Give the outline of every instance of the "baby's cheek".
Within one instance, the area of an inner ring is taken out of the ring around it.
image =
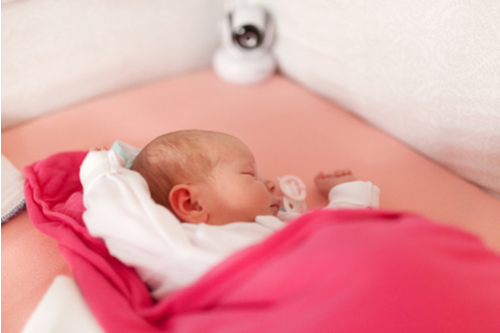
[[[271,194],[266,190],[266,192],[261,194],[259,197],[259,205],[264,209],[268,210],[271,205],[273,204],[273,198]]]

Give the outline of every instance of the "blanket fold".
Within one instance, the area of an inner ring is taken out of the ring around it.
[[[110,255],[102,241],[89,235],[81,218],[84,211],[82,188],[79,179],[79,169],[86,152],[68,152],[54,155],[24,168],[26,201],[29,215],[35,227],[59,241],[59,248],[93,313],[106,332],[374,332],[500,332],[500,256],[486,248],[478,238],[456,229],[437,224],[414,214],[371,210],[313,211],[302,216],[277,233],[260,243],[236,253],[210,271],[194,284],[158,301],[151,299],[147,288],[133,269],[126,266]]]

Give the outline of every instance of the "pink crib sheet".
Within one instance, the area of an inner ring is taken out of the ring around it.
[[[371,181],[381,188],[381,208],[415,212],[444,223],[454,225],[478,235],[492,248],[500,251],[500,201],[486,194],[481,190],[335,105],[287,79],[278,75],[258,86],[234,86],[220,81],[210,69],[168,79],[103,97],[10,129],[2,133],[2,153],[19,168],[58,152],[87,149],[94,145],[111,145],[117,138],[140,148],[157,135],[178,129],[195,128],[223,131],[241,138],[254,151],[261,175],[271,178],[293,173],[305,181],[308,192],[308,207],[317,207],[327,203],[314,189],[312,179],[319,170],[329,171],[338,168],[350,168],[359,179]],[[33,228],[26,213],[22,213],[2,227],[2,332],[19,332],[56,274],[71,274],[58,252],[56,242]]]

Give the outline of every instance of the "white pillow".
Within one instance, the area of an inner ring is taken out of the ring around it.
[[[467,179],[500,194],[500,1],[489,0],[396,1],[355,0],[351,1],[297,0],[254,1],[267,6],[275,16],[277,37],[274,50],[282,72],[316,92],[333,100]]]
[[[2,216],[1,223],[3,224],[13,217],[25,208],[24,185],[24,175],[16,168],[12,164],[3,154],[1,157],[1,212]]]

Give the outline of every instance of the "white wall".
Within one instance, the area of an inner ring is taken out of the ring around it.
[[[217,23],[223,14],[224,0],[119,0],[19,0],[2,2],[2,129],[49,111],[56,110],[91,97],[167,76],[210,65],[212,54],[219,42]]]
[[[282,72],[312,90],[333,100],[467,179],[500,194],[500,0],[439,0],[399,0],[252,0],[268,7],[276,19],[277,40],[274,50]]]

